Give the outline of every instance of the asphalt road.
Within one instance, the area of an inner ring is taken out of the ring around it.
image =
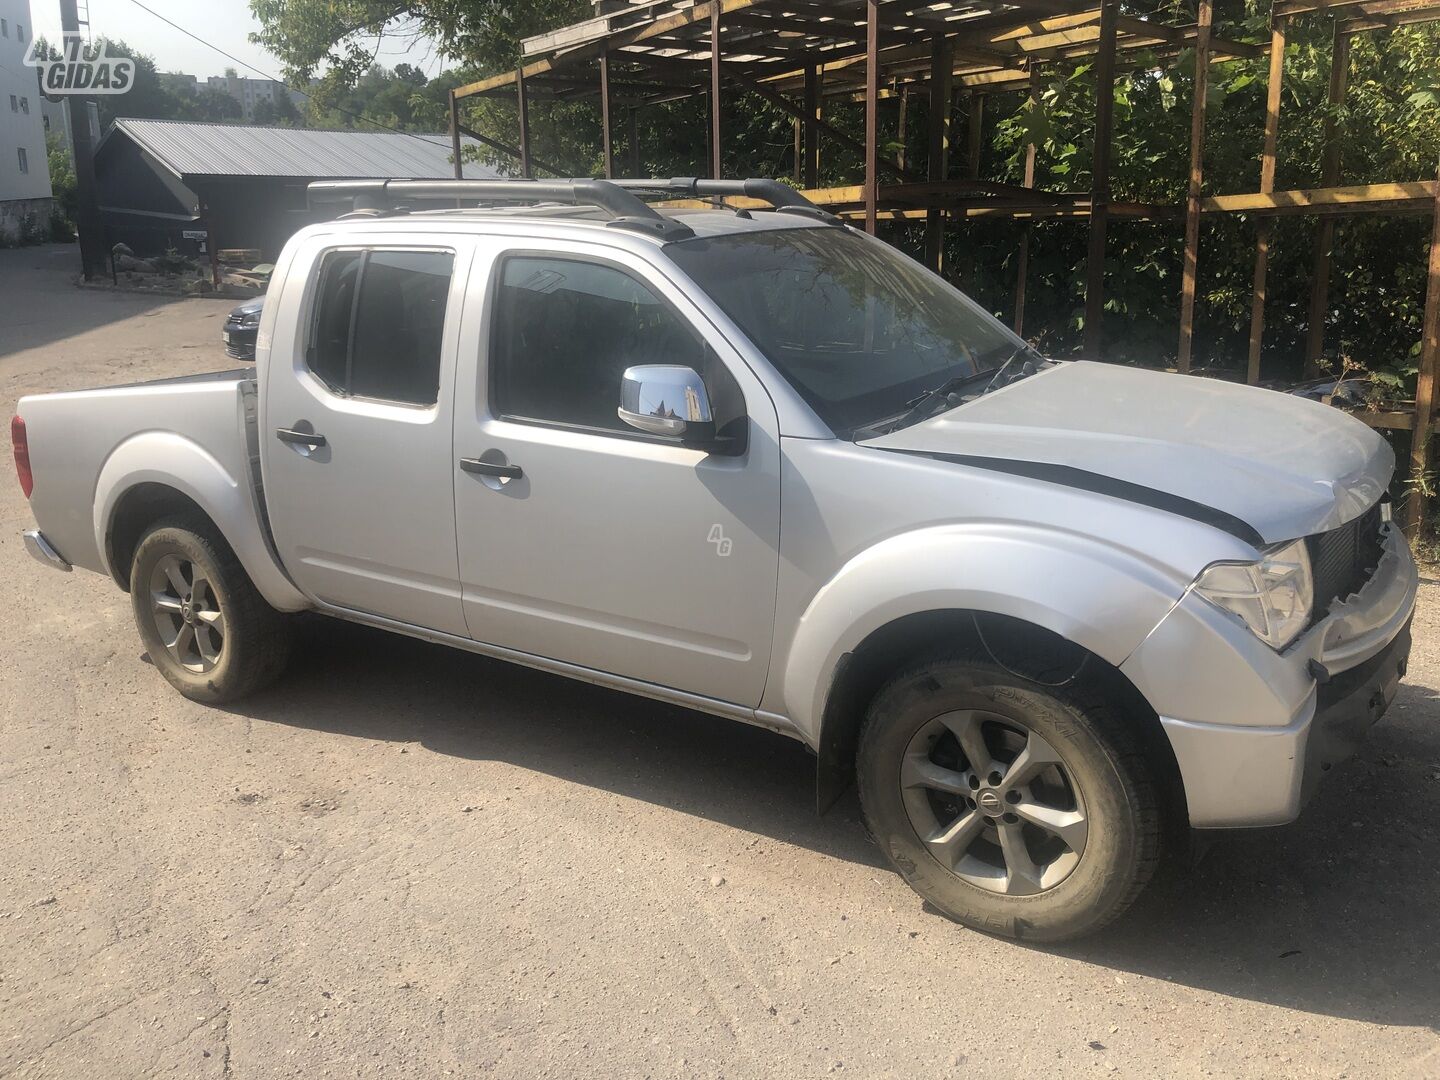
[[[865,841],[853,797],[824,819],[813,815],[810,761],[801,747],[773,734],[363,629],[318,621],[282,684],[239,708],[206,709],[177,697],[143,659],[125,596],[99,575],[54,573],[25,556],[18,534],[31,520],[16,484],[0,478],[0,1077],[653,1077],[1440,1076],[1440,586],[1427,580],[1416,625],[1416,654],[1403,693],[1358,760],[1332,776],[1297,825],[1228,837],[1186,878],[1152,897],[1101,936],[1067,948],[1028,948],[967,931],[926,910]],[[75,289],[69,248],[0,252],[0,403],[8,416],[18,395],[219,368],[223,301],[164,300]]]

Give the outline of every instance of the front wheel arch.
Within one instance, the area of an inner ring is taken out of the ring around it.
[[[905,616],[875,630],[840,661],[825,700],[817,752],[816,809],[823,814],[853,785],[860,730],[870,704],[881,688],[897,671],[928,656],[960,648],[985,650],[1003,667],[1045,685],[1071,677],[1083,679],[1113,699],[1134,726],[1166,802],[1170,827],[1179,832],[1188,828],[1188,810],[1177,759],[1155,711],[1125,674],[1096,654],[1048,629],[1011,616],[976,610],[937,610]]]

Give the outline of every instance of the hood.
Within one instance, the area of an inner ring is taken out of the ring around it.
[[[961,460],[966,464],[1024,473],[1071,486],[1084,487],[1196,517],[1243,535],[1242,524],[1266,545],[1328,530],[1363,514],[1385,493],[1394,469],[1394,455],[1387,443],[1368,426],[1327,405],[1259,388],[1091,362],[1065,362],[902,430],[861,441],[864,446]]]
[[[264,297],[258,297],[258,298],[248,301],[233,308],[229,314],[229,318],[237,321],[246,315],[262,312],[264,304]]]

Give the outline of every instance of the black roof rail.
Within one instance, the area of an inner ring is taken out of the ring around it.
[[[605,180],[582,179],[562,180],[433,180],[395,179],[387,180],[348,180],[314,181],[307,188],[309,205],[325,202],[350,202],[352,210],[388,210],[397,208],[401,200],[446,200],[471,199],[483,202],[507,202],[522,203],[550,202],[581,206],[597,206],[613,215],[607,225],[649,233],[667,241],[687,239],[695,234],[684,224],[663,216],[623,187]]]
[[[801,214],[832,224],[844,225],[843,219],[816,206],[799,191],[777,180],[757,178],[728,180],[686,177],[647,179],[615,179],[607,182],[630,191],[639,191],[693,198],[716,197],[748,197],[768,202],[775,211]]]

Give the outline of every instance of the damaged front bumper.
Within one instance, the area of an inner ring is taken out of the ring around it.
[[[1269,648],[1241,624],[1192,592],[1184,597],[1121,668],[1158,712],[1181,771],[1191,824],[1198,829],[1277,825],[1294,819],[1322,773],[1352,755],[1363,735],[1392,702],[1407,663],[1418,576],[1409,547],[1397,526],[1388,525],[1384,539],[1384,554],[1365,587],[1329,612],[1282,653]]]

